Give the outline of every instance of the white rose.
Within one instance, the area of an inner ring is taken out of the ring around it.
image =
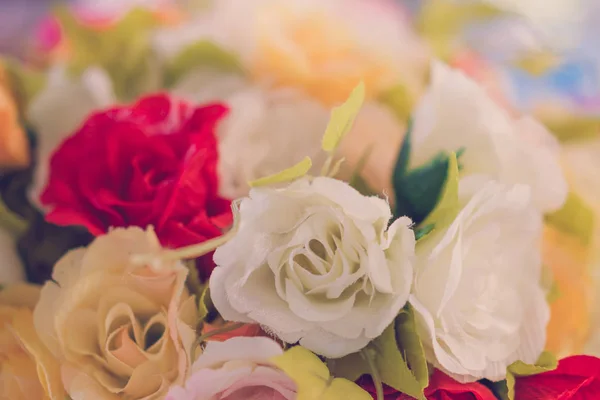
[[[39,205],[39,196],[47,182],[48,172],[50,159],[55,149],[60,145],[63,140],[73,134],[89,114],[96,110],[108,107],[116,101],[111,82],[105,71],[97,67],[90,67],[78,78],[70,77],[64,66],[58,65],[50,70],[46,87],[33,100],[27,111],[28,117],[37,133],[36,164],[33,186],[30,192],[30,197],[34,204]]]
[[[249,197],[242,200],[240,211],[240,230],[234,238],[215,252],[214,260],[217,265],[210,279],[211,297],[218,311],[227,320],[259,324],[286,342],[300,344],[318,354],[332,358],[341,357],[360,350],[384,331],[405,304],[411,286],[415,240],[409,218],[400,218],[387,228],[392,215],[388,204],[383,199],[363,196],[344,182],[320,176],[311,181],[307,178],[295,182],[283,189],[259,188],[251,190]]]
[[[558,210],[564,203],[569,190],[559,162],[558,145],[549,132],[540,124],[528,117],[515,120],[489,97],[483,89],[461,72],[438,62],[432,64],[432,81],[430,87],[420,102],[413,116],[413,145],[410,163],[412,167],[423,165],[441,151],[458,151],[461,147],[465,149],[460,161],[463,166],[462,175],[484,174],[502,183],[511,184],[521,183],[529,185],[532,190],[532,202],[543,212]]]
[[[241,77],[233,75],[222,75],[199,70],[188,75],[174,89],[174,94],[202,103],[218,101],[225,101],[231,111],[218,128],[219,142],[219,161],[220,191],[224,197],[237,198],[247,195],[249,187],[247,182],[276,173],[301,160],[307,155],[312,157],[316,165],[323,164],[325,156],[321,149],[321,139],[329,118],[329,110],[297,91],[269,89],[253,85]]]
[[[522,185],[508,186],[489,180],[470,199],[449,228],[433,233],[418,245],[414,284],[409,302],[415,309],[419,334],[423,342],[428,361],[461,382],[475,381],[484,378],[497,381],[505,378],[507,366],[518,359],[526,363],[534,363],[544,349],[549,310],[541,284],[541,254],[542,216],[530,203],[529,187]],[[461,197],[468,194],[472,182],[465,181],[461,188]]]

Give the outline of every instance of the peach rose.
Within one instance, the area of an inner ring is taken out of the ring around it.
[[[5,289],[0,292],[0,398],[14,400],[45,399],[64,399],[64,392],[60,378],[60,371],[58,362],[54,359],[48,349],[44,347],[34,329],[32,310],[39,297],[39,288],[28,284],[16,284]]]
[[[187,268],[179,261],[168,262],[158,258],[149,264],[135,263],[132,254],[156,254],[162,250],[153,229],[131,228],[111,230],[108,234],[99,237],[86,248],[77,249],[68,253],[55,265],[53,277],[56,282],[47,282],[42,290],[40,301],[34,312],[35,325],[42,339],[61,361],[63,383],[72,400],[87,399],[163,399],[170,385],[184,383],[191,366],[197,316],[195,297],[188,292],[185,283],[188,273]]]
[[[8,81],[3,67],[0,63],[0,168],[8,168],[23,167],[29,165],[29,148],[27,139],[24,131],[19,124],[18,111],[16,103],[9,88]]]

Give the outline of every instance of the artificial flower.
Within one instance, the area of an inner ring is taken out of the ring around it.
[[[535,362],[543,350],[546,340],[545,330],[549,319],[549,310],[541,284],[541,252],[542,216],[531,203],[530,190],[526,185],[509,186],[492,181],[485,182],[482,186],[470,180],[460,183],[461,200],[466,204],[448,228],[435,231],[417,246],[414,284],[409,301],[414,308],[417,322],[417,330],[423,343],[427,360],[439,369],[461,382],[471,382],[484,378],[494,381],[504,380],[508,365],[518,360],[531,364]]]
[[[242,200],[240,208],[240,227],[236,236],[216,251],[214,258],[217,265],[210,280],[211,299],[224,320],[260,324],[267,331],[290,343],[297,343],[325,357],[336,358],[358,351],[383,332],[405,304],[411,284],[415,239],[409,218],[400,218],[387,228],[392,215],[389,206],[384,199],[363,196],[344,182],[324,177],[301,179],[282,189],[262,188],[252,189],[248,198]]]
[[[424,393],[427,400],[496,400],[496,398],[490,390],[483,385],[477,382],[469,383],[460,383],[436,369],[429,379],[429,384]],[[385,386],[384,389],[385,400],[410,400],[413,398],[397,391],[389,386]],[[362,377],[359,381],[360,386],[368,392],[376,399],[376,390],[372,380],[368,377]]]
[[[543,126],[530,117],[525,117],[515,120],[489,97],[483,89],[461,72],[438,62],[432,64],[432,81],[430,87],[421,100],[413,116],[411,166],[422,166],[442,151],[464,151],[460,158],[462,169],[462,176],[477,175],[486,175],[502,183],[511,184],[522,183],[531,187],[533,203],[542,211],[546,212],[558,210],[565,203],[568,190],[566,181],[559,162],[559,145]]]
[[[201,12],[189,24],[176,29],[159,31],[155,38],[155,48],[158,54],[168,60],[172,59],[188,46],[202,40],[213,41],[238,56],[250,76],[257,82],[264,82],[274,87],[293,88],[301,91],[329,106],[344,101],[359,81],[364,80],[371,99],[400,82],[409,86],[412,93],[417,93],[424,80],[424,68],[428,55],[423,45],[412,31],[407,18],[400,6],[389,0],[354,0],[350,1],[332,0],[262,0],[250,2],[239,0],[220,0]]]
[[[198,243],[221,235],[222,230],[231,223],[230,201],[217,196],[218,185],[217,166],[218,156],[215,126],[228,109],[219,104],[196,107],[162,94],[144,98],[130,106],[117,106],[91,116],[75,134],[63,142],[52,158],[49,182],[40,200],[52,209],[46,216],[47,221],[60,225],[82,225],[95,235],[107,232],[110,227],[138,226],[143,228],[152,224],[162,244],[167,247],[178,247]],[[214,265],[210,254],[199,260],[198,267],[202,278],[207,278]]]
[[[4,169],[9,168],[15,168],[27,166],[30,160],[28,140],[24,130],[20,125],[17,105],[12,95],[9,85],[8,79],[5,75],[4,68],[0,62],[0,168]]]
[[[42,340],[60,361],[64,387],[73,400],[92,399],[163,399],[170,385],[183,383],[191,368],[197,314],[194,295],[190,295],[185,285],[189,270],[179,261],[165,261],[158,258],[146,264],[136,261],[131,257],[137,254],[155,254],[162,249],[153,231],[133,227],[125,229],[116,229],[98,238],[88,247],[70,251],[55,265],[52,281],[45,284],[34,312],[35,327]]]
[[[34,328],[32,310],[38,300],[40,291],[39,287],[26,284],[16,284],[0,290],[0,397],[5,399],[18,400],[28,400],[32,399],[51,400],[64,398],[64,391],[60,377],[60,367],[57,361],[50,352],[41,342]]]
[[[515,384],[515,400],[570,400],[591,399],[600,397],[600,358],[582,355],[580,356],[573,356],[560,360],[558,366],[555,370],[535,375],[523,377],[517,377]]]
[[[33,204],[39,205],[39,197],[48,180],[51,156],[61,142],[78,129],[88,116],[93,112],[111,105],[116,101],[109,76],[101,69],[93,66],[87,70],[79,78],[70,76],[63,65],[55,65],[48,71],[48,80],[45,86],[38,95],[34,97],[27,110],[27,118],[37,133],[35,153],[36,160],[35,173],[30,195]]]
[[[316,165],[325,160],[320,141],[329,117],[329,110],[317,102],[293,90],[273,90],[253,85],[237,75],[212,73],[200,70],[187,76],[173,89],[173,93],[199,103],[221,101],[227,104],[231,111],[218,128],[220,160],[219,164],[220,190],[221,194],[230,198],[237,198],[247,195],[249,189],[248,182],[278,172],[307,155],[313,157]],[[296,122],[303,121],[302,125]]]
[[[208,342],[203,352],[193,365],[191,375],[183,386],[176,386],[170,389],[165,400],[242,400],[253,399],[296,400],[296,386],[292,379],[270,362],[271,358],[282,355],[283,351],[279,344],[271,339],[263,337],[248,338],[244,337],[235,337],[223,342]]]

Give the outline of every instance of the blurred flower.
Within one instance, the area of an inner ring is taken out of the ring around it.
[[[30,162],[29,147],[28,139],[25,132],[20,125],[17,105],[12,95],[9,85],[8,79],[5,73],[4,68],[0,62],[0,169],[24,167]]]
[[[349,1],[289,0],[284,1],[264,0],[249,2],[241,0],[225,0],[213,3],[209,9],[200,13],[193,22],[176,30],[166,30],[156,35],[155,41],[157,52],[167,59],[171,59],[181,52],[186,46],[202,40],[212,40],[241,58],[243,66],[256,81],[277,87],[293,88],[301,91],[329,106],[344,101],[360,79],[365,82],[370,98],[378,96],[382,91],[401,83],[411,87],[414,94],[422,83],[427,55],[425,48],[412,31],[409,22],[399,5],[389,0],[353,0]]]
[[[39,287],[23,284],[16,284],[0,290],[0,397],[13,400],[28,400],[35,399],[48,400],[61,399],[65,396],[60,377],[60,368],[58,363],[41,342],[34,328],[32,310],[38,300],[40,291]]]
[[[209,337],[206,341],[217,341],[222,342],[234,337],[246,337],[267,336],[267,335],[258,324],[245,324],[238,328],[227,332],[215,334]],[[222,328],[233,325],[229,323],[221,321],[214,321],[210,323],[204,322],[202,328],[202,333],[203,335]]]
[[[334,359],[358,351],[383,332],[405,304],[411,284],[415,240],[409,218],[400,218],[387,228],[392,215],[388,204],[383,199],[363,196],[344,182],[329,178],[320,177],[313,180],[301,179],[282,189],[258,188],[251,190],[249,197],[243,199],[240,208],[240,230],[234,238],[215,251],[216,268],[210,280],[211,299],[224,320],[260,324],[268,332],[289,343],[299,343],[311,351]]]
[[[18,256],[16,239],[12,233],[5,229],[0,228],[0,254],[2,254],[2,260],[0,266],[0,283],[1,285],[24,281],[25,279],[25,272],[23,264]]]
[[[217,342],[208,342],[203,353],[193,365],[191,374],[184,387],[174,386],[169,392],[165,400],[238,400],[257,399],[290,400],[296,399],[296,385],[287,375],[272,364],[269,360],[273,357],[282,355],[283,351],[279,344],[271,339],[260,337],[249,338],[243,337],[234,337],[221,343]]]
[[[138,226],[143,228],[153,225],[162,244],[168,247],[178,247],[198,243],[221,235],[223,229],[231,223],[230,201],[218,196],[216,124],[228,110],[219,104],[196,107],[164,95],[148,96],[129,106],[118,106],[91,116],[78,131],[64,142],[54,154],[51,161],[50,180],[40,200],[52,209],[46,216],[47,221],[61,225],[82,225],[95,235],[107,232],[110,227]],[[210,254],[199,259],[198,266],[202,278],[208,277],[214,265]]]
[[[536,375],[517,378],[515,384],[515,400],[552,400],[556,399],[567,400],[574,400],[599,398],[600,394],[600,359],[593,357],[581,355],[569,357],[561,360],[555,370]]]
[[[549,310],[541,284],[541,260],[542,216],[531,203],[530,190],[526,185],[507,186],[490,180],[480,188],[470,187],[465,180],[461,185],[461,199],[467,203],[449,227],[431,233],[417,248],[416,275],[409,301],[414,308],[417,322],[417,330],[423,342],[427,360],[435,366],[460,382],[472,382],[484,378],[494,381],[505,379],[508,365],[518,360],[533,364],[544,349],[546,341],[545,329],[549,318]]]
[[[195,336],[194,328],[197,317],[195,298],[186,290],[185,281],[189,271],[181,262],[168,262],[158,259],[148,264],[136,264],[131,257],[136,254],[155,254],[161,247],[153,231],[133,227],[126,229],[116,229],[98,238],[87,247],[71,251],[56,264],[53,275],[54,281],[45,284],[34,312],[35,326],[42,340],[61,362],[63,383],[68,393],[74,400],[87,399],[158,399],[163,398],[171,384],[182,384],[189,373],[192,361],[191,354]]]
[[[422,166],[442,151],[464,151],[460,158],[463,176],[485,175],[500,182],[509,184],[522,183],[530,186],[533,202],[540,210],[545,212],[557,210],[563,205],[567,197],[568,187],[559,162],[559,145],[545,128],[532,118],[526,117],[515,120],[489,97],[482,88],[459,71],[454,70],[439,62],[434,62],[431,86],[421,100],[413,116],[414,120],[411,160],[411,166]]]

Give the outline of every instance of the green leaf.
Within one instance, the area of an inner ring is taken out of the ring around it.
[[[435,224],[439,227],[449,225],[456,217],[460,210],[460,206],[458,197],[459,177],[459,173],[457,157],[455,153],[452,153],[448,158],[446,176],[443,188],[437,202],[437,204],[430,214],[427,217],[423,223],[424,225]]]
[[[531,376],[554,370],[557,366],[557,361],[554,355],[548,352],[543,352],[540,356],[538,360],[534,365],[526,364],[520,361],[516,361],[507,368],[507,376],[506,383],[509,400],[514,400],[515,393],[514,392],[515,379],[519,377]]]
[[[383,334],[368,345],[365,350],[371,357],[383,383],[419,400],[425,400],[423,392],[428,383],[427,365],[424,357],[422,345],[415,329],[412,311],[409,307],[405,311],[401,312],[397,320],[386,329]],[[360,353],[354,353],[340,359],[328,360],[328,364],[333,374],[354,381],[363,375],[370,374],[371,370],[368,363]]]
[[[169,65],[166,72],[166,85],[171,86],[188,73],[193,70],[200,67],[208,67],[216,69],[223,72],[244,73],[241,61],[236,55],[207,40],[204,40],[191,45],[181,52]]]
[[[210,296],[210,292],[208,283],[203,288],[200,294],[199,299],[199,322],[212,322],[218,314]]]
[[[3,67],[8,81],[8,85],[17,103],[21,114],[24,114],[31,100],[43,89],[46,84],[46,76],[41,72],[28,68],[14,60],[6,59],[1,59],[0,71]],[[0,72],[0,83],[2,79],[1,72]]]
[[[337,107],[332,110],[329,122],[322,140],[322,149],[327,152],[331,153],[335,151],[341,141],[351,128],[364,102],[365,96],[365,85],[361,81],[343,104]]]
[[[285,352],[283,355],[275,357],[271,360],[276,366],[287,374],[297,384],[297,400],[372,400],[371,396],[352,381],[345,379],[331,376],[330,372],[325,364],[314,354],[308,350],[300,346],[295,346]]]
[[[394,187],[396,198],[396,208],[395,213],[396,217],[407,216],[411,218],[417,225],[421,224],[434,209],[437,205],[444,187],[448,171],[449,159],[446,154],[441,153],[427,164],[411,171],[402,176],[395,176]]]
[[[312,166],[312,162],[309,157],[305,157],[302,161],[292,167],[291,167],[273,175],[265,177],[249,182],[250,187],[256,187],[270,185],[279,183],[288,182],[297,179],[306,175]]]
[[[392,178],[393,180],[395,190],[399,189],[400,184],[402,180],[406,174],[408,170],[410,158],[410,154],[412,149],[412,132],[413,124],[411,119],[408,123],[407,130],[401,146],[398,158],[395,165]]]
[[[29,225],[27,221],[20,216],[12,212],[6,205],[3,199],[0,196],[0,227],[6,230],[11,233],[16,237],[20,236],[26,232]]]
[[[430,225],[426,225],[421,228],[415,230],[415,239],[418,241],[426,237],[434,230],[435,226],[434,224],[428,224]]]
[[[502,400],[508,400],[508,390],[506,380],[504,380],[497,382],[493,382],[485,379],[479,382],[487,387],[493,394],[497,399]]]
[[[195,260],[185,260],[184,264],[188,270],[188,276],[186,280],[186,285],[191,294],[200,295],[202,291],[203,287],[202,282],[201,282]]]
[[[413,308],[408,304],[400,313],[396,320],[396,337],[398,345],[402,349],[404,358],[417,381],[419,382],[421,389],[427,388],[429,381],[429,376],[427,364],[422,343],[416,329],[416,325]]]
[[[399,84],[386,91],[379,97],[379,101],[390,108],[390,109],[400,122],[404,122],[409,120],[412,111],[415,103],[415,98],[406,86],[407,85]]]
[[[560,230],[576,237],[582,241],[585,245],[589,244],[592,238],[594,229],[595,218],[593,210],[587,205],[585,201],[574,192],[570,192],[564,205],[560,210],[546,216],[546,222],[556,227]]]

